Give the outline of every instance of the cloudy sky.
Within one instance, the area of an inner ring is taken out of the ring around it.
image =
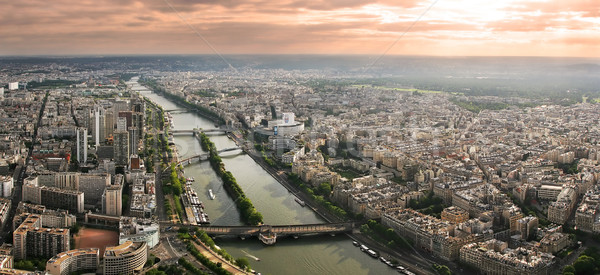
[[[190,26],[194,28],[217,51],[224,54],[246,53],[289,54],[381,54],[463,56],[467,55],[488,56],[569,56],[600,57],[600,0],[437,0],[374,0],[137,0],[0,0],[0,55],[79,54],[175,54],[214,53],[212,49]],[[410,30],[406,31],[422,15]]]

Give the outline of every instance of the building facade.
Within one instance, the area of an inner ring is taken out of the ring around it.
[[[144,242],[138,242],[126,241],[126,242],[117,246],[107,247],[104,253],[104,275],[119,275],[121,274],[126,275],[138,273],[142,270],[144,265],[147,260],[148,252],[148,245]]]
[[[114,142],[113,146],[114,148],[114,158],[116,166],[127,166],[129,158],[130,150],[129,145],[130,147],[129,140],[129,132],[125,131],[114,131]]]
[[[492,239],[484,242],[465,244],[460,250],[460,261],[474,267],[484,274],[493,275],[520,274],[542,275],[553,274],[552,266],[555,258],[550,254],[530,250],[520,247],[516,249],[509,249],[507,243],[494,239]]]
[[[464,222],[468,220],[469,218],[469,213],[465,210],[459,207],[453,206],[444,209],[441,214],[441,220],[444,221],[448,221],[456,224]]]
[[[69,229],[51,228],[41,228],[41,216],[36,214],[30,214],[13,233],[13,254],[16,259],[25,259],[28,257],[44,257],[49,258],[62,252],[69,250],[70,246],[70,240]]]
[[[97,270],[99,263],[99,248],[86,248],[84,249],[76,249],[63,252],[60,253],[48,260],[46,266],[46,272],[53,275],[66,275],[81,271],[92,270]]]
[[[121,216],[122,212],[122,185],[118,184],[106,186],[105,190],[102,196],[102,205],[103,213],[107,215],[114,216]]]

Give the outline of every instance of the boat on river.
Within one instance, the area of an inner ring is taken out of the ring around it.
[[[295,200],[295,201],[303,207],[306,205],[304,201],[296,197]]]
[[[204,206],[202,202],[195,191],[193,190],[192,183],[195,180],[192,178],[187,178],[186,183],[184,187],[184,192],[181,196],[186,215],[191,225],[200,224],[209,224],[210,222],[208,216],[204,211]]]
[[[209,198],[213,200],[215,199],[215,195],[213,193],[212,189],[210,189],[208,190]]]

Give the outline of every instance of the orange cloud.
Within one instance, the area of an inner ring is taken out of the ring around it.
[[[600,0],[576,0],[570,1],[554,0],[546,2],[510,0],[501,1],[487,0],[457,0],[450,2],[440,1],[398,41],[403,34],[433,1],[423,0],[285,0],[276,2],[264,0],[158,0],[136,1],[132,0],[82,1],[60,0],[47,1],[37,0],[25,0],[13,1],[1,0],[3,9],[0,13],[0,55],[15,54],[57,54],[212,53],[211,49],[182,21],[167,3],[171,4],[185,21],[195,27],[220,53],[284,53],[379,54],[398,40],[389,54],[442,55],[509,55],[600,56],[600,44],[597,37],[600,32]]]
[[[535,1],[531,2],[527,1],[523,1],[523,3],[510,8],[510,10],[518,11],[523,12],[535,11],[539,11],[545,14],[549,13],[554,14],[570,12],[580,13],[584,17],[600,17],[600,1],[592,0],[571,0],[567,1],[555,0],[550,1],[542,2]]]

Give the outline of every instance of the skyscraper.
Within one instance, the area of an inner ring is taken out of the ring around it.
[[[80,163],[86,163],[87,161],[87,149],[88,145],[87,136],[87,129],[85,128],[78,128],[76,132],[77,139],[76,144],[77,148],[76,153],[77,151],[77,161]]]
[[[112,136],[113,136],[114,131],[115,123],[113,112],[112,110],[108,110],[105,114],[105,137],[108,138]]]
[[[94,114],[92,118],[93,120],[93,128],[94,126],[93,135],[96,147],[97,149],[101,142],[104,142],[105,137],[106,139],[105,132],[105,111],[103,107],[101,106],[96,106],[94,109]]]
[[[140,135],[139,129],[136,127],[129,127],[128,131],[129,133],[129,153],[132,154],[138,154],[138,147]]]
[[[127,166],[130,153],[129,142],[129,132],[125,131],[114,131],[114,158],[116,166]]]

